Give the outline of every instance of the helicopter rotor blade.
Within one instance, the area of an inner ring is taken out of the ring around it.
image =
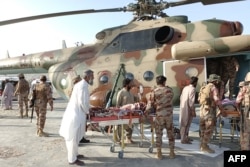
[[[182,0],[180,1],[168,3],[170,4],[168,5],[172,7],[176,6],[185,5],[195,3],[201,2],[203,5],[209,5],[221,3],[233,2],[242,1],[246,1],[244,0]]]
[[[8,20],[0,21],[0,26],[12,24],[17,23],[29,21],[41,19],[56,17],[60,16],[64,16],[80,14],[96,13],[107,12],[118,12],[122,11],[126,12],[126,7],[122,8],[118,8],[104,9],[95,10],[93,9],[85,10],[80,10],[74,11],[62,12],[46,14],[25,17],[13,19]]]
[[[170,7],[178,6],[183,5],[200,2],[204,5],[208,5],[220,3],[230,2],[241,1],[245,1],[243,0],[179,0],[171,2],[164,1],[162,0],[158,2],[150,0],[141,1],[143,0],[138,0],[138,3],[131,3],[125,7],[119,8],[101,9],[97,10],[91,9],[87,10],[83,10],[71,11],[54,13],[31,16],[13,19],[8,20],[0,21],[0,26],[6,25],[23,22],[41,19],[56,17],[63,16],[81,14],[95,13],[108,12],[118,12],[122,11],[124,12],[128,11],[131,12],[135,12],[138,17],[145,15],[156,15],[160,16],[164,13],[162,11]]]

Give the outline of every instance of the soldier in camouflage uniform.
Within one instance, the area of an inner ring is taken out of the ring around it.
[[[223,107],[222,109],[221,101],[219,97],[219,93],[217,87],[220,81],[220,76],[219,76],[215,74],[210,74],[209,77],[207,86],[210,88],[209,93],[209,99],[207,99],[207,101],[201,104],[200,109],[200,124],[199,122],[200,130],[200,150],[203,152],[210,153],[214,153],[214,150],[210,149],[212,148],[209,148],[208,144],[212,136],[214,128],[215,128],[216,116],[216,107],[218,106],[220,110],[220,112],[223,112]],[[218,115],[220,114],[219,112]]]
[[[224,88],[229,80],[229,98],[231,101],[234,93],[234,88],[236,76],[237,73],[239,68],[239,64],[236,58],[232,56],[231,57],[227,57],[219,59],[221,60],[221,79],[224,83]]]
[[[37,83],[34,88],[32,97],[33,96],[35,96],[35,109],[37,117],[37,135],[40,137],[48,137],[48,134],[43,131],[45,125],[46,117],[47,104],[48,102],[51,108],[51,112],[53,109],[53,100],[51,86],[47,83],[46,82],[47,78],[43,74],[40,78],[40,83]]]
[[[175,158],[174,148],[175,148],[174,128],[173,123],[173,109],[172,100],[174,95],[173,92],[172,88],[165,86],[167,78],[161,75],[157,77],[156,78],[157,87],[152,91],[151,95],[151,100],[148,102],[147,107],[145,113],[146,116],[148,112],[150,112],[150,107],[154,106],[156,110],[156,117],[154,122],[155,126],[156,138],[156,143],[157,151],[156,158],[158,159],[162,159],[162,153],[161,151],[162,147],[162,143],[163,129],[166,128],[169,141],[169,145],[170,151],[169,157],[172,159]]]
[[[241,122],[240,138],[240,142],[241,150],[250,150],[250,120],[249,109],[250,103],[249,99],[250,97],[250,84],[249,86],[250,80],[250,73],[248,73],[245,78],[245,82],[244,85],[240,90],[238,94],[236,99],[236,103],[240,109],[241,109],[241,119],[240,124]],[[241,104],[241,107],[239,107],[240,106]]]
[[[208,59],[207,60],[207,71],[208,75],[213,74],[217,74],[219,72],[219,68],[220,66],[219,62],[217,58],[210,58]]]
[[[20,73],[18,76],[19,78],[19,82],[17,83],[16,90],[14,93],[15,97],[17,94],[18,98],[20,114],[20,117],[23,118],[23,103],[25,106],[25,117],[28,117],[28,100],[29,90],[30,90],[28,81],[25,79],[24,74]]]
[[[123,88],[117,93],[116,104],[117,107],[122,107],[123,105],[132,104],[136,102],[138,102],[137,97],[136,97],[132,94],[130,90],[131,90],[132,86],[132,80],[125,78],[123,81]],[[126,132],[126,143],[133,143],[132,137],[133,129],[133,125],[125,124],[123,125]],[[121,140],[122,132],[121,124],[114,128],[117,129],[118,136],[118,143]],[[116,130],[115,131],[116,133]]]

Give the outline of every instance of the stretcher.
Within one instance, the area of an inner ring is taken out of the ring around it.
[[[146,141],[150,143],[150,145],[148,149],[149,154],[150,153],[153,153],[153,151],[155,144],[155,126],[154,124],[156,117],[155,113],[152,113],[151,115],[150,113],[148,117],[143,119],[143,121],[141,121],[140,128],[141,139],[141,143],[139,143],[139,147],[142,147],[143,146],[142,142],[146,140]],[[151,134],[150,138],[146,137],[146,135],[144,135],[144,125],[145,125],[148,124],[150,125],[150,130]],[[174,127],[173,132],[174,130],[174,135],[175,139],[180,139],[180,130],[178,128]]]
[[[240,113],[237,109],[236,104],[235,106],[235,101],[226,99],[225,98],[222,102],[222,105],[224,109],[225,113],[221,115],[217,118],[219,123],[219,147],[221,147],[223,138],[223,134],[222,127],[223,129],[225,119],[229,119],[228,120],[230,124],[230,128],[231,140],[232,143],[234,140],[235,134],[235,132],[238,138],[239,136],[239,127]],[[213,139],[216,139],[217,133],[217,126],[214,134]]]
[[[154,122],[155,118],[155,114],[151,114],[146,118],[145,116],[140,122],[140,126],[139,128],[141,129],[137,129],[139,132],[141,136],[140,143],[139,142],[139,147],[143,147],[143,141],[145,141],[145,140],[150,143],[150,145],[148,151],[149,153],[153,153],[154,143],[155,145],[155,139],[154,135],[155,133]],[[151,137],[149,139],[144,133],[144,129],[145,131],[144,126],[147,124],[151,125],[150,126]]]
[[[108,109],[104,109],[100,111],[95,111],[90,114],[90,124],[98,124],[100,128],[100,130],[106,137],[112,141],[112,145],[110,147],[110,152],[115,152],[115,147],[116,143],[114,134],[114,132],[112,137],[110,137],[109,133],[106,133],[104,129],[106,128],[104,127],[110,126],[121,125],[121,143],[118,145],[122,148],[121,149],[118,153],[118,158],[123,158],[124,154],[124,150],[125,146],[124,141],[124,126],[122,125],[127,124],[131,125],[134,124],[139,124],[140,122],[141,116],[142,118],[143,112],[140,110],[134,110],[126,109],[112,108],[112,107]]]

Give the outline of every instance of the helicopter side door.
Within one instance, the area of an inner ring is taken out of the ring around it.
[[[195,76],[199,78],[197,86],[197,92],[198,92],[201,86],[206,80],[207,76],[206,75],[206,59],[204,58],[201,58],[197,59],[192,59],[185,61],[180,60],[176,60],[164,61],[163,64],[163,73],[167,78],[167,85],[172,88],[174,92],[174,96],[173,103],[175,105],[179,105],[179,101],[181,92],[184,87],[185,86],[189,84],[189,81],[190,77]]]

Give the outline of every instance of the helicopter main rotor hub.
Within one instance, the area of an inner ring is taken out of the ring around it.
[[[157,2],[154,0],[138,0],[138,3],[131,3],[126,7],[126,11],[130,11],[134,12],[134,14],[138,19],[147,17],[148,18],[155,18],[156,16],[160,17],[164,17],[167,15],[161,11],[169,7],[169,4],[166,2],[162,2],[164,1]]]

